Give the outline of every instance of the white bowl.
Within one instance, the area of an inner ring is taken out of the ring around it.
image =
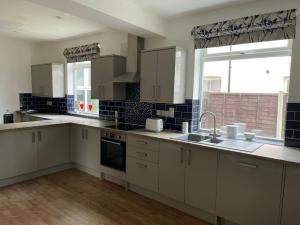
[[[247,132],[245,132],[244,135],[247,141],[248,140],[250,141],[254,139],[255,135],[255,133]]]

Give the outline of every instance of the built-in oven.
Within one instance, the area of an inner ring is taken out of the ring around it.
[[[120,134],[116,132],[106,131],[102,131],[101,134],[101,165],[118,170],[126,172],[126,136],[122,134]]]

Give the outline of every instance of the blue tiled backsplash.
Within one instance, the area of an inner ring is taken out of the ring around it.
[[[38,97],[34,96],[33,97],[31,93],[21,93],[20,95],[19,93],[20,106],[20,110],[36,110],[42,113],[55,113],[64,114],[68,112],[66,111],[73,111],[74,109],[74,97],[73,95],[69,95],[64,98],[56,98]],[[51,104],[46,104],[49,103]]]
[[[285,139],[285,145],[291,147],[300,147],[300,103],[288,103],[287,106],[286,126]]]
[[[127,96],[125,101],[99,101],[99,115],[100,119],[112,121],[114,120],[114,112],[118,111],[120,122],[135,124],[144,126],[147,118],[152,117],[159,117],[164,119],[164,129],[181,130],[182,122],[189,122],[189,127],[190,131],[197,131],[199,126],[199,112],[200,108],[199,104],[199,100],[188,100],[183,104],[173,104],[151,103],[139,102],[140,94],[139,84],[127,84],[126,92]],[[20,110],[26,110],[33,109],[43,113],[56,113],[65,114],[74,111],[74,95],[69,95],[64,98],[52,98],[36,97],[28,93],[20,94]],[[169,118],[157,116],[157,110],[161,110],[168,111],[170,107],[175,109],[174,118]],[[47,102],[52,102],[52,105],[48,105]]]

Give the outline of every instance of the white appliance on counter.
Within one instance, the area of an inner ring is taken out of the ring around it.
[[[163,120],[158,118],[148,118],[146,121],[146,130],[154,132],[161,132],[163,129]]]

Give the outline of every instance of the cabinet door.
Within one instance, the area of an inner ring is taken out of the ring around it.
[[[187,150],[187,157],[185,183],[185,202],[190,205],[200,209],[211,213],[215,213],[216,190],[217,172],[217,161],[218,159],[217,152],[209,150],[204,147],[199,148],[201,147]]]
[[[176,51],[173,47],[173,49],[169,49],[161,50],[158,51],[158,56],[157,77],[157,93],[158,101],[164,103],[173,103],[174,99],[174,88],[175,66],[175,59]]]
[[[102,58],[97,58],[92,60],[91,63],[91,92],[92,98],[104,98],[103,89],[103,85],[107,84],[108,83],[112,83],[113,77],[113,57],[100,57]]]
[[[283,203],[282,220],[282,225],[291,225],[300,224],[300,216],[299,212],[300,204],[300,192],[299,194],[300,186],[300,167],[298,166],[289,165],[286,167],[286,171],[285,186]]]
[[[114,93],[112,80],[111,82],[105,83],[102,85],[102,93],[99,99],[100,100],[113,100],[114,98],[113,99],[114,95],[113,97]]]
[[[127,179],[129,182],[149,190],[153,191],[158,192],[158,164],[149,162],[132,157],[128,156],[126,160],[127,164],[126,169],[126,175]]]
[[[250,158],[229,154],[220,154],[218,176],[217,199],[217,215],[239,224],[246,225],[252,225],[256,224],[265,225],[275,225],[279,224],[280,218],[280,205],[283,167],[281,163],[259,159]]]
[[[71,136],[70,140],[71,146],[71,161],[83,166],[87,164],[87,155],[85,149],[85,128],[82,126],[72,126],[71,129]]]
[[[26,130],[22,131],[16,131],[0,132],[0,141],[1,145],[0,152],[0,179],[3,179],[20,175],[32,172],[37,169],[37,163],[36,159],[37,153],[37,146],[35,140],[35,131],[31,130]]]
[[[184,154],[184,150],[181,145],[174,144],[165,142],[160,142],[159,161],[159,193],[179,201],[184,201],[184,181],[185,171]]]
[[[14,133],[16,139],[15,144],[16,142],[15,148],[13,148],[14,156],[13,162],[14,170],[14,174],[15,176],[33,172],[37,170],[37,142],[36,131],[34,130],[21,130]]]
[[[48,97],[52,97],[52,71],[52,64],[46,64],[42,65],[35,65],[31,67],[32,88],[32,94],[35,96]]]
[[[86,161],[85,166],[90,169],[94,171],[99,172],[100,170],[100,130],[95,128],[85,128],[85,138],[84,151],[86,151]]]
[[[140,97],[141,101],[148,102],[153,102],[157,100],[156,90],[157,84],[157,51],[151,51],[149,52],[143,52],[141,55],[141,78],[140,85],[141,87],[140,92]]]
[[[61,165],[70,162],[69,138],[69,126],[59,126],[57,127],[49,127],[38,130],[37,134],[38,148],[38,169],[43,169],[48,168],[54,166]]]

